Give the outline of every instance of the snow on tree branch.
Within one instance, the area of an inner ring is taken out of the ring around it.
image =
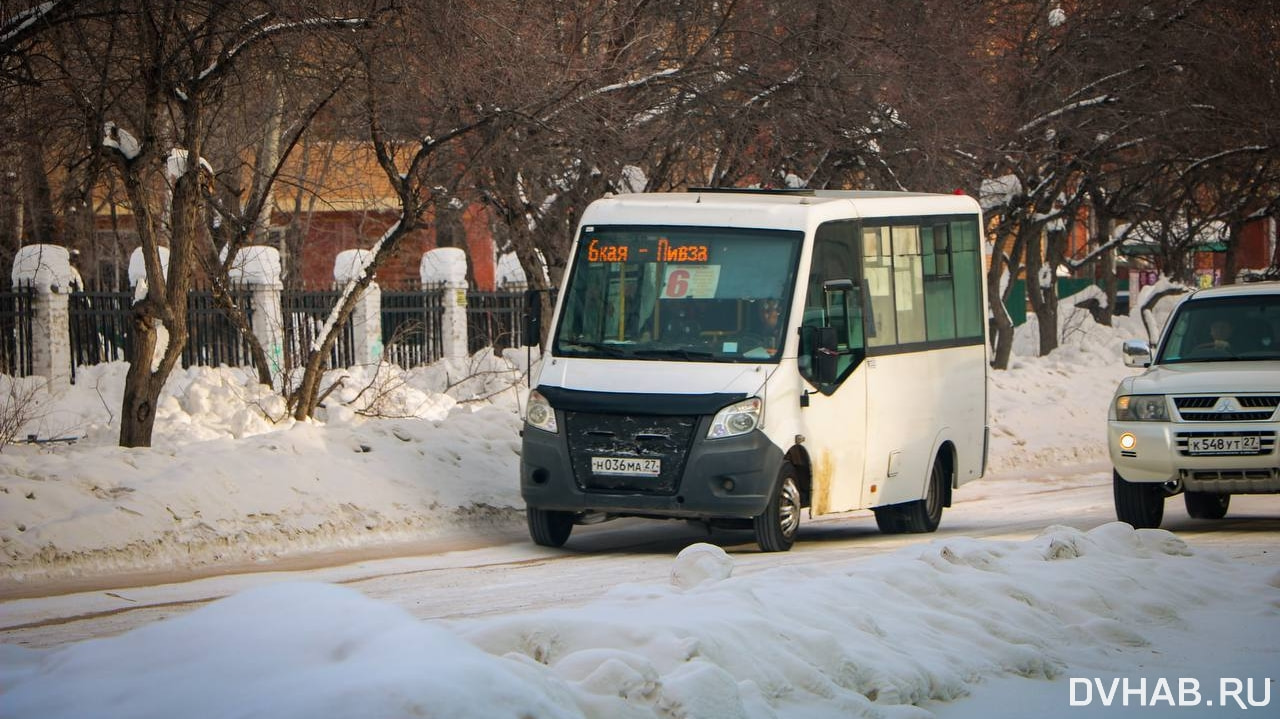
[[[1237,154],[1246,153],[1264,153],[1271,149],[1269,146],[1249,145],[1226,150],[1201,158],[1193,162],[1185,168],[1180,174],[1181,177],[1185,177],[1193,172],[1200,167],[1226,157]]]
[[[660,78],[672,77],[682,71],[681,67],[668,68],[623,82],[608,84],[581,94],[566,104],[539,118],[539,122],[547,122],[571,107],[583,103],[592,98],[611,93],[642,86]]]
[[[104,122],[102,146],[117,150],[126,160],[132,161],[141,153],[141,146],[138,140],[128,132],[118,126],[113,122]]]
[[[266,38],[296,30],[320,28],[357,28],[366,27],[370,22],[368,18],[312,18],[297,21],[277,23],[255,30],[242,40],[226,51],[194,78],[195,83],[201,83],[213,75],[223,72],[242,52],[246,48]],[[268,16],[260,15],[246,22],[244,27],[253,27]]]
[[[46,18],[61,4],[63,0],[50,0],[27,10],[17,13],[10,21],[0,28],[0,47],[7,45],[18,38],[37,23]]]
[[[783,87],[797,83],[804,74],[803,72],[797,70],[782,81],[772,84],[743,103],[745,107],[767,98]]]
[[[1018,128],[1017,133],[1022,134],[1055,118],[1076,110],[1108,104],[1115,102],[1118,98],[1110,94],[1104,94],[1092,98],[1069,104],[1038,117]]]

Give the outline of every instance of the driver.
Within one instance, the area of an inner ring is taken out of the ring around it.
[[[1230,342],[1233,332],[1233,325],[1227,320],[1219,319],[1211,323],[1210,328],[1210,340],[1197,346],[1197,349],[1230,349]]]
[[[756,314],[756,319],[753,327],[747,332],[743,346],[747,348],[743,355],[752,356],[774,356],[778,350],[780,313],[781,309],[779,301],[775,299],[768,299],[757,303]]]

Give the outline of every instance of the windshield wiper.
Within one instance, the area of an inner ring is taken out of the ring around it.
[[[687,360],[711,359],[715,357],[714,353],[706,351],[692,350],[685,348],[665,348],[663,349],[648,349],[636,350],[633,354],[638,357],[672,357]]]
[[[580,348],[587,350],[594,350],[609,356],[618,357],[626,357],[630,355],[618,346],[611,344],[601,342],[585,341],[574,341],[570,342],[561,342],[561,349]]]

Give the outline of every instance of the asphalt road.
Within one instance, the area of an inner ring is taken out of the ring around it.
[[[381,558],[357,560],[348,554],[308,558],[303,565],[274,565],[243,572],[191,579],[175,573],[142,585],[122,579],[117,586],[0,602],[0,642],[36,648],[113,635],[178,615],[243,589],[273,581],[319,581],[345,584],[375,598],[395,603],[422,618],[459,620],[586,603],[621,583],[667,583],[674,555],[693,542],[709,542],[723,547],[735,560],[735,576],[784,566],[835,567],[886,552],[911,551],[912,546],[959,537],[1020,541],[1032,538],[1051,525],[1065,525],[1086,530],[1114,520],[1109,467],[1075,466],[979,480],[956,490],[956,504],[946,511],[936,534],[882,536],[869,511],[835,515],[803,522],[798,543],[790,553],[759,553],[750,532],[708,531],[688,523],[627,520],[577,528],[564,550],[552,550],[531,545],[520,526],[446,546],[406,546],[383,549]],[[1280,495],[1235,496],[1226,519],[1214,521],[1189,519],[1179,496],[1167,501],[1164,529],[1175,532],[1193,547],[1251,563],[1280,565]]]

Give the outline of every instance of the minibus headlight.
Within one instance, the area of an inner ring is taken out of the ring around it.
[[[526,423],[530,426],[553,434],[558,432],[555,414],[554,410],[544,396],[534,389],[529,396],[526,412]]]
[[[1165,395],[1125,395],[1117,398],[1115,404],[1116,419],[1124,421],[1168,421],[1167,401]]]
[[[761,426],[763,418],[763,401],[759,398],[753,397],[721,409],[713,419],[707,435],[707,439],[713,439],[737,436],[745,434]]]

